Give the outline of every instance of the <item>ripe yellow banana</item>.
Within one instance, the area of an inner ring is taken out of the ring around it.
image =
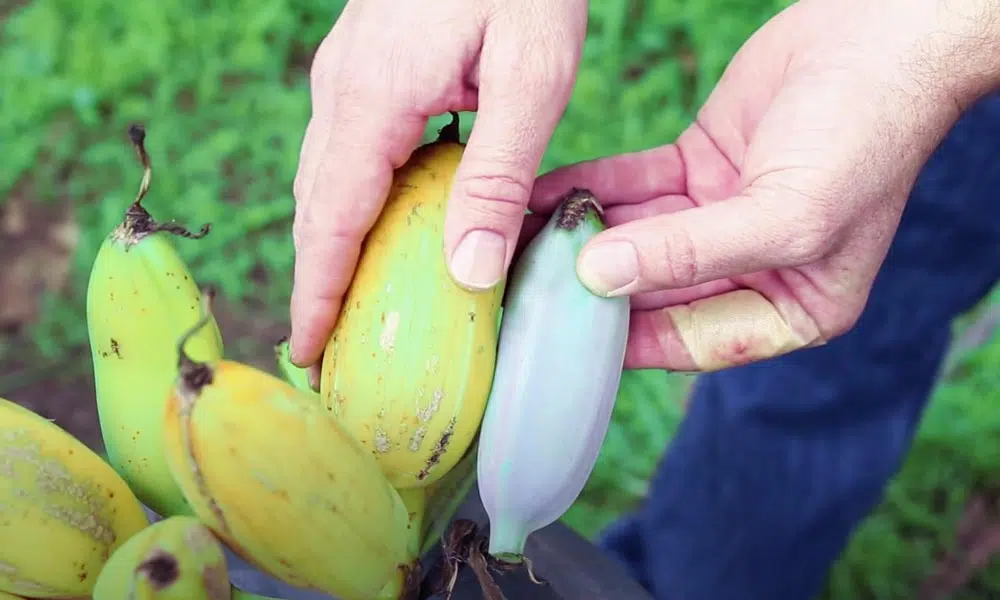
[[[162,452],[162,417],[164,401],[177,373],[175,342],[199,317],[200,292],[193,277],[171,242],[170,235],[197,239],[207,233],[208,225],[196,235],[173,223],[157,224],[141,203],[148,189],[152,170],[144,145],[145,130],[135,125],[128,131],[145,170],[137,197],[126,213],[123,221],[103,242],[93,264],[87,291],[87,316],[100,424],[108,458],[143,503],[161,515],[191,514],[180,491],[170,477]],[[189,352],[198,359],[213,360],[222,356],[222,335],[213,319],[189,343]]]
[[[94,600],[230,600],[231,592],[226,559],[221,543],[204,524],[192,516],[173,516],[157,522],[137,534],[116,550],[104,567],[97,580],[93,595]]]
[[[99,573],[111,554],[127,540],[147,526],[148,521],[140,503],[119,475],[91,449],[54,423],[11,401],[0,398],[0,591],[37,598],[66,598],[89,597]]]
[[[441,478],[461,459],[477,434],[489,393],[494,367],[503,284],[481,294],[464,290],[451,279],[442,247],[445,211],[452,180],[465,146],[458,139],[458,115],[453,113],[453,123],[442,130],[438,140],[420,147],[396,173],[384,210],[366,238],[353,280],[324,355],[320,389],[323,402],[342,424],[374,454],[385,474],[397,489],[426,486]]]
[[[391,579],[406,580],[412,567],[407,535],[408,515],[402,500],[380,471],[375,459],[312,396],[263,371],[231,360],[194,362],[184,351],[185,341],[209,322],[211,295],[206,295],[203,319],[179,341],[180,376],[166,403],[164,450],[171,471],[197,516],[236,552],[262,570],[291,585],[321,590],[344,600],[372,600]]]

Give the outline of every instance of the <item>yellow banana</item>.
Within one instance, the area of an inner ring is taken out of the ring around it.
[[[196,362],[186,354],[183,344],[209,321],[211,295],[206,295],[204,318],[179,341],[180,375],[165,410],[165,454],[171,471],[198,517],[236,552],[262,570],[294,586],[317,589],[345,600],[371,600],[390,580],[406,580],[411,568],[407,535],[408,515],[402,500],[380,471],[375,459],[310,395],[263,371],[235,361]]]
[[[54,423],[11,401],[0,398],[0,538],[0,591],[37,598],[66,598],[89,597],[101,568],[116,549],[148,524],[142,506],[119,475],[91,449]]]
[[[0,590],[0,600],[27,600],[24,596],[15,595]]]
[[[171,235],[196,239],[208,233],[207,225],[196,235],[173,223],[157,224],[141,203],[148,189],[152,170],[144,145],[145,130],[135,125],[128,131],[145,170],[137,197],[126,213],[123,221],[103,242],[93,264],[87,291],[87,316],[100,424],[108,458],[143,503],[161,515],[191,514],[180,491],[171,479],[162,454],[162,415],[165,399],[177,372],[174,344],[177,338],[198,319],[200,292],[190,272],[172,244]],[[222,356],[222,335],[213,319],[189,343],[189,352],[198,359],[213,360]]]
[[[323,357],[320,395],[329,410],[374,454],[387,477],[397,489],[429,485],[447,473],[465,453],[477,433],[488,397],[496,358],[497,326],[504,285],[479,293],[464,290],[451,279],[442,247],[446,204],[453,176],[465,148],[458,138],[458,115],[453,113],[453,123],[442,130],[438,140],[417,149],[406,164],[397,171],[384,209],[366,238],[353,280]]]
[[[192,516],[173,516],[157,522],[137,534],[116,550],[99,575],[93,593],[94,600],[230,600],[231,594],[226,558],[221,543],[204,524]]]
[[[291,362],[290,356],[289,341],[287,337],[282,339],[276,344],[274,349],[277,368],[281,376],[289,383],[298,389],[315,394],[309,382],[308,370],[298,367]]]

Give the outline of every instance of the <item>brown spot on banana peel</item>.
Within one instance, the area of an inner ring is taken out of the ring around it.
[[[799,329],[794,329],[789,321],[770,300],[755,290],[741,289],[702,299],[683,305],[669,307],[663,310],[663,315],[672,322],[672,327],[665,327],[662,337],[676,335],[689,356],[692,372],[708,372],[745,364],[786,354],[795,350],[822,345],[826,342],[814,322],[800,323]],[[668,339],[660,339],[664,348],[672,347]]]
[[[170,553],[160,549],[155,549],[148,558],[143,561],[136,567],[136,571],[144,576],[155,590],[162,590],[174,584],[180,576],[180,567],[177,558]]]
[[[457,421],[453,417],[432,449],[431,454],[428,458],[423,469],[417,474],[417,478],[420,482],[425,479],[433,468],[440,460],[441,456],[447,451]]]

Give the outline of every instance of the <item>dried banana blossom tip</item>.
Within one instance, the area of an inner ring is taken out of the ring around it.
[[[607,227],[604,210],[601,204],[589,189],[573,187],[558,202],[560,212],[556,222],[557,229],[575,230],[582,224],[587,223],[601,230]]]
[[[113,238],[128,247],[137,243],[145,237],[157,232],[162,231],[184,238],[199,239],[207,235],[211,229],[210,223],[204,224],[198,232],[192,232],[180,224],[172,222],[164,223],[157,222],[147,210],[142,206],[142,202],[148,192],[152,174],[150,157],[144,145],[146,134],[145,128],[138,124],[133,124],[128,127],[128,135],[143,169],[143,173],[138,192],[134,201],[126,211],[122,222],[112,233]]]

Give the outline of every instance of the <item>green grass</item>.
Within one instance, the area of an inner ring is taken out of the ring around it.
[[[31,351],[54,366],[77,364],[86,339],[82,299],[89,267],[99,244],[133,196],[139,173],[123,132],[130,121],[145,122],[155,175],[148,207],[161,219],[180,218],[192,225],[213,221],[215,232],[202,242],[177,244],[199,281],[215,284],[230,303],[267,311],[279,323],[286,319],[293,258],[290,235],[293,201],[291,190],[301,139],[310,109],[306,64],[343,3],[314,0],[223,0],[211,3],[186,0],[134,3],[123,0],[33,0],[7,16],[0,37],[0,198],[16,193],[39,203],[71,202],[83,233],[72,263],[70,294],[46,297],[41,319],[30,328],[30,350],[0,341],[0,357]],[[754,29],[788,2],[784,0],[653,0],[592,2],[589,35],[574,95],[543,162],[543,170],[585,159],[655,146],[672,140],[688,124],[735,51]],[[886,503],[866,522],[832,576],[827,599],[911,598],[914,582],[926,572],[932,552],[950,543],[957,511],[972,490],[993,486],[1000,460],[1000,414],[993,407],[1000,381],[1000,340],[975,353],[938,392],[913,453],[888,495]],[[648,476],[681,417],[680,401],[689,380],[650,371],[627,373],[600,461],[583,497],[565,518],[577,530],[590,536],[643,497]],[[980,576],[981,588],[1000,595],[1000,572]],[[239,347],[270,346],[273,340],[236,340]],[[0,391],[9,384],[0,372]]]

